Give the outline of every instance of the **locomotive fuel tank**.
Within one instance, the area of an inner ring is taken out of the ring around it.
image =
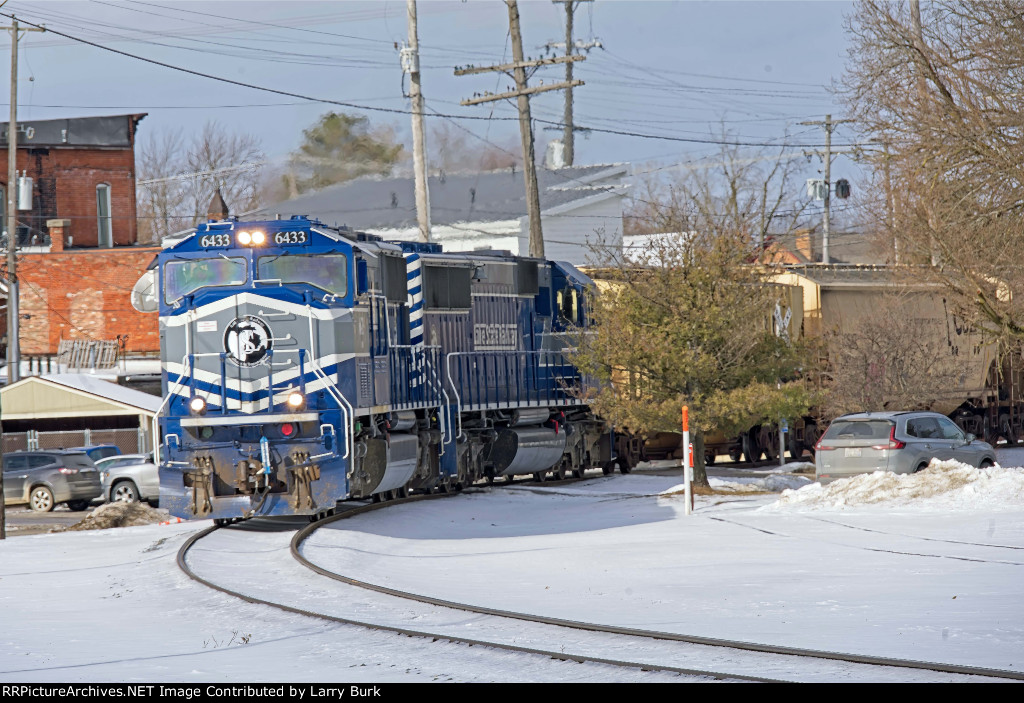
[[[387,438],[380,437],[365,440],[357,443],[357,456],[362,454],[350,482],[352,497],[364,497],[400,488],[410,481],[416,470],[419,458],[419,440],[416,434],[402,433],[393,433]]]
[[[566,432],[544,427],[519,427],[500,429],[490,448],[489,460],[493,463],[495,476],[509,476],[546,471],[561,461],[566,445]]]

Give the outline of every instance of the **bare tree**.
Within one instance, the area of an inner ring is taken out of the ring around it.
[[[207,122],[200,134],[192,141],[185,160],[190,177],[185,180],[186,202],[191,212],[193,225],[205,219],[208,207],[215,192],[219,189],[225,201],[234,213],[245,212],[259,206],[259,176],[265,157],[258,138],[253,135],[232,133],[217,122]]]
[[[715,159],[685,167],[677,178],[665,177],[663,170],[652,170],[647,177],[640,179],[624,215],[624,232],[629,234],[697,231],[708,234],[740,234],[748,238],[751,244],[762,250],[771,236],[791,233],[800,226],[808,200],[793,195],[801,190],[797,186],[798,162],[784,145],[774,152],[744,153],[740,147],[729,144],[729,134],[723,131],[720,137],[723,144]]]
[[[138,184],[137,211],[139,240],[146,243],[160,242],[161,237],[184,228],[185,219],[182,211],[183,189],[179,176],[185,169],[181,130],[173,130],[154,135],[140,145],[138,157]]]
[[[449,173],[460,172],[482,172],[508,168],[520,165],[522,161],[521,150],[515,138],[511,137],[501,140],[490,140],[483,142],[467,131],[447,123],[441,123],[432,128],[428,142],[429,154],[428,162],[434,171],[439,170]]]
[[[942,0],[921,5],[915,1],[890,3],[867,0],[856,4],[847,22],[851,41],[848,65],[839,91],[865,134],[883,146],[874,152],[873,163],[891,186],[891,197],[877,223],[887,229],[902,263],[925,264],[910,270],[944,285],[955,308],[985,330],[1004,338],[1024,339],[1024,272],[1017,260],[1024,247],[1024,47],[1024,1],[1010,0],[976,3]]]
[[[161,238],[188,228],[205,219],[209,204],[218,188],[233,212],[243,212],[257,207],[260,199],[260,175],[265,159],[258,139],[254,135],[232,133],[216,122],[208,122],[200,133],[185,141],[180,130],[157,133],[141,144],[138,159],[138,213],[140,241],[159,242]]]

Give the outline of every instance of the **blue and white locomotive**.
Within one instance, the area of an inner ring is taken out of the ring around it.
[[[326,515],[339,500],[399,498],[412,491],[452,491],[482,479],[533,474],[536,479],[594,468],[628,470],[636,460],[584,403],[586,380],[566,358],[564,332],[587,323],[584,293],[591,280],[571,265],[495,252],[443,253],[438,244],[394,242],[296,217],[260,222],[210,221],[159,255],[157,269],[164,401],[159,417],[160,504],[177,517],[225,520],[263,515]]]

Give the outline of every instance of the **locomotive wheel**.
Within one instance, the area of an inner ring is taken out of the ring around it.
[[[737,463],[741,461],[742,457],[742,449],[739,447],[735,447],[729,449],[728,453],[729,457],[732,462]]]
[[[553,481],[554,480],[564,480],[566,475],[564,463],[560,463],[555,467],[551,471]]]
[[[546,478],[546,472],[535,472],[533,475],[534,481],[539,482],[544,482]]]
[[[613,473],[614,469],[614,463],[610,461],[610,462],[605,463],[602,467],[603,474],[607,476]]]
[[[619,472],[624,475],[629,474],[632,470],[628,462],[620,458],[620,459],[615,460],[618,466]]]
[[[375,493],[371,495],[371,502],[374,503],[380,503],[382,499],[380,494]]]
[[[510,474],[505,476],[505,483],[508,484],[512,484],[515,478],[515,476]]]
[[[487,485],[493,485],[495,481],[495,477],[492,473],[488,473],[485,478]]]
[[[717,455],[713,453],[705,453],[705,464],[709,466],[714,464],[716,460]]]

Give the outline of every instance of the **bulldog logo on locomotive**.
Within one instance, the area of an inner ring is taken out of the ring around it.
[[[272,347],[272,333],[267,323],[260,318],[250,315],[246,315],[232,321],[226,329],[224,339],[224,348],[230,360],[241,367],[253,367],[263,363]]]

